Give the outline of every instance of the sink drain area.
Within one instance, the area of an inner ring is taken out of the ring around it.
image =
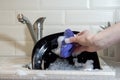
[[[96,77],[94,76],[114,77],[115,75],[115,70],[110,67],[101,59],[100,60],[101,68],[103,69],[92,69],[91,70],[92,66],[86,67],[86,70],[85,68],[85,64],[77,64],[77,62],[74,66],[69,64],[69,66],[67,61],[62,59],[57,59],[54,63],[50,63],[52,64],[45,70],[37,70],[31,69],[31,64],[27,64],[30,62],[30,58],[15,57],[9,58],[11,57],[1,57],[0,60],[0,79],[3,78],[5,80],[7,80],[7,76],[10,79],[16,80],[17,79],[25,79],[23,78],[32,80],[39,79],[68,79],[69,77],[69,80],[72,79],[77,79],[75,78],[81,79],[81,77],[85,77],[84,79],[88,78],[88,77],[85,76],[89,76],[89,78],[89,80],[92,76]],[[91,59],[90,61],[89,59],[87,63],[92,63]],[[29,65],[29,70],[28,68]]]

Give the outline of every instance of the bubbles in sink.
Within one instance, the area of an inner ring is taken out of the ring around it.
[[[93,70],[93,60],[87,60],[85,64],[81,63],[78,63],[76,59],[75,61],[75,65],[70,65],[66,59],[57,59],[55,62],[50,64],[49,68],[46,69],[49,70]]]
[[[92,63],[93,65],[93,60],[87,60],[85,64],[85,70],[89,70],[89,71],[93,70],[93,66]]]

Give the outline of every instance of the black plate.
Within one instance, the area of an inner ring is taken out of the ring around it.
[[[57,47],[58,45],[57,40],[59,36],[63,36],[64,32],[60,32],[58,33],[52,34],[44,37],[39,40],[35,45],[33,49],[32,56],[32,69],[40,69],[44,70],[49,67],[50,64],[54,62],[57,58],[61,58],[61,57],[57,55],[53,52],[52,53],[52,49],[58,48]],[[98,57],[97,52],[82,52],[82,53],[75,57],[77,57],[79,63],[84,63],[88,60],[93,60],[93,68],[96,69],[101,69]],[[72,56],[71,56],[65,59],[67,59],[69,63],[69,64],[74,65],[73,58],[76,58]],[[77,31],[73,31],[74,33],[75,34],[79,33]]]

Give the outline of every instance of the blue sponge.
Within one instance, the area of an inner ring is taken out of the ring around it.
[[[70,56],[71,56],[72,52],[73,52],[74,44],[72,43],[65,43],[65,39],[64,41],[63,39],[60,52],[60,56],[64,58],[66,58]],[[66,29],[64,33],[64,37],[67,38],[73,37],[74,35],[74,34],[70,29]]]

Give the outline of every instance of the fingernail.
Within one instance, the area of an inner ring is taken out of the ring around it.
[[[70,43],[70,39],[68,38],[66,38],[65,41],[65,43]]]

